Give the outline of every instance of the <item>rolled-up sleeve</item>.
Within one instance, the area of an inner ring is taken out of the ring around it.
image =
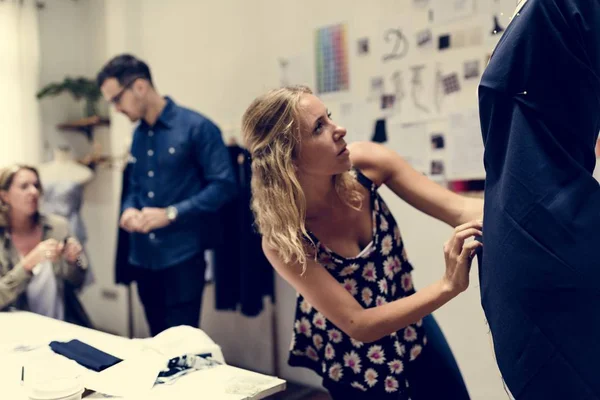
[[[27,286],[31,280],[32,276],[31,272],[26,270],[21,263],[19,263],[7,273],[0,278],[0,310],[4,309],[15,301],[18,297],[21,294],[26,290]]]

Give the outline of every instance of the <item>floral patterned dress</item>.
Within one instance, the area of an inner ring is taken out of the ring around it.
[[[427,341],[421,321],[371,343],[362,343],[351,338],[327,319],[298,293],[295,320],[289,358],[289,365],[310,368],[323,377],[323,382],[326,387],[330,384],[348,386],[378,398],[408,399],[408,382],[405,375],[405,365],[418,357]],[[355,258],[342,257],[329,249],[310,232],[311,237],[318,247],[318,260],[331,274],[365,308],[377,307],[415,293],[411,275],[412,267],[407,258],[398,226],[385,203],[377,192],[375,184],[357,170],[353,170],[358,181],[369,189],[373,223],[373,241]]]

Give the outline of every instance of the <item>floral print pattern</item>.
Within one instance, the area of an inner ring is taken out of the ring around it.
[[[365,344],[348,336],[311,305],[302,296],[298,294],[293,336],[289,361],[291,365],[311,368],[325,379],[338,384],[343,384],[355,389],[394,399],[401,398],[408,385],[405,375],[406,364],[418,357],[427,343],[421,320],[374,342]],[[365,308],[377,307],[415,293],[411,273],[412,269],[396,222],[378,193],[374,184],[357,170],[356,178],[370,189],[373,233],[372,251],[367,251],[354,258],[344,258],[332,251],[311,234],[311,238],[318,247],[318,260],[341,285]]]

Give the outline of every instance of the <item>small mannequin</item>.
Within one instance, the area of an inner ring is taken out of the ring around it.
[[[69,181],[83,185],[84,185],[93,179],[94,175],[90,169],[74,161],[70,149],[63,147],[61,147],[54,150],[54,159],[47,163],[42,164],[39,169],[42,184],[46,185],[57,182],[64,181]]]
[[[39,166],[40,179],[44,190],[44,197],[43,212],[59,215],[68,220],[71,234],[78,239],[81,244],[85,246],[87,239],[87,231],[80,213],[84,197],[84,186],[93,179],[94,174],[91,169],[75,161],[68,147],[59,147],[54,150],[54,160]],[[88,269],[82,288],[90,285],[96,280],[92,270]]]

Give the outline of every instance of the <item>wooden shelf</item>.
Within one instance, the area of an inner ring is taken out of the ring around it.
[[[73,121],[65,123],[59,124],[57,128],[64,131],[69,131],[76,132],[85,133],[89,140],[91,141],[93,137],[93,129],[97,127],[110,125],[109,119],[98,116],[92,116]]]

